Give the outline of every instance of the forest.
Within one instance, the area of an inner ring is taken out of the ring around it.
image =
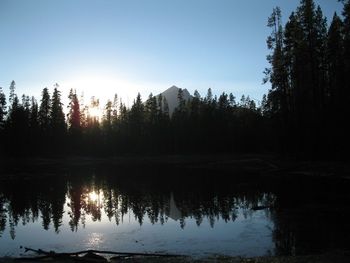
[[[335,13],[329,24],[320,7],[315,5],[314,0],[301,0],[297,9],[291,13],[286,23],[282,22],[281,8],[276,7],[268,19],[268,26],[272,32],[267,38],[267,46],[270,52],[267,57],[270,67],[265,69],[265,77],[263,81],[272,86],[259,105],[247,96],[243,96],[238,102],[233,94],[222,93],[219,97],[214,96],[210,88],[203,98],[196,90],[190,100],[184,100],[181,88],[178,94],[178,106],[171,115],[166,100],[160,95],[155,96],[151,94],[144,102],[139,93],[129,109],[117,95],[105,104],[102,118],[92,114],[94,108],[99,106],[99,100],[94,97],[85,105],[83,100],[74,89],[69,92],[69,104],[63,106],[59,84],[55,85],[51,95],[48,88],[44,88],[39,103],[36,98],[24,94],[20,98],[16,93],[16,82],[12,81],[9,88],[9,95],[7,99],[4,90],[0,87],[0,156],[89,155],[107,156],[125,154],[172,154],[195,153],[276,153],[289,156],[313,158],[343,158],[349,146],[349,126],[346,121],[350,115],[350,109],[347,104],[350,98],[350,1],[343,1],[343,12],[339,15]]]

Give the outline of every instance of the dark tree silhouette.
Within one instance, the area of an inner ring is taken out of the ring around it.
[[[42,92],[42,96],[41,101],[39,108],[38,115],[38,120],[40,136],[40,141],[39,139],[41,151],[47,153],[51,151],[49,148],[49,143],[51,139],[52,135],[51,122],[52,105],[50,96],[48,88],[44,88]]]
[[[81,131],[81,118],[80,107],[79,102],[77,97],[76,92],[71,89],[69,95],[69,112],[67,116],[68,122],[68,128],[71,134],[78,133]]]
[[[1,157],[4,153],[5,144],[4,135],[5,124],[6,119],[7,109],[6,105],[7,103],[5,94],[4,94],[2,89],[0,86],[0,138],[1,136],[0,143],[0,155]]]
[[[41,131],[44,135],[48,135],[50,131],[51,119],[51,108],[52,106],[50,97],[49,92],[47,88],[44,88],[42,92],[42,96],[41,103],[39,109],[38,116],[39,124]]]
[[[7,105],[6,98],[6,97],[4,93],[3,92],[2,87],[0,87],[0,132],[4,129],[5,119],[7,112],[6,103]]]
[[[9,104],[12,105],[16,96],[18,96],[15,93],[15,88],[16,84],[14,80],[13,80],[10,85],[10,89],[9,100]]]
[[[52,104],[50,116],[51,118],[51,129],[52,141],[54,149],[58,152],[62,151],[61,150],[64,145],[64,139],[66,131],[66,127],[65,116],[63,110],[63,105],[61,101],[61,94],[59,90],[58,91],[59,85],[55,83],[54,87],[54,91],[52,97]]]
[[[141,98],[141,96],[139,92],[135,100],[134,100],[133,104],[128,115],[129,123],[128,131],[130,135],[131,138],[130,143],[131,148],[136,152],[140,152],[143,147],[143,143],[142,139],[144,138],[145,129],[144,131],[145,117],[145,108]]]
[[[345,66],[344,69],[345,78],[344,97],[343,99],[347,104],[350,98],[350,90],[349,86],[350,80],[350,2],[349,0],[345,0],[344,3],[343,15],[344,17],[343,25],[344,45],[344,62]],[[348,150],[350,146],[350,138],[349,140],[350,129],[348,125],[343,126],[343,131],[345,136],[345,140],[343,143],[345,149]],[[345,121],[346,117],[350,116],[350,107],[346,107],[346,109],[343,114],[344,118]],[[344,121],[343,124],[345,123]]]
[[[51,127],[53,130],[55,134],[56,132],[55,136],[60,137],[64,135],[66,128],[65,118],[63,110],[63,105],[61,101],[61,94],[59,90],[58,89],[58,84],[55,84],[54,93],[53,91],[52,99],[51,120]]]
[[[69,142],[68,142],[70,150],[74,153],[76,153],[80,152],[81,140],[82,129],[81,128],[81,117],[80,106],[79,101],[77,97],[76,92],[71,89],[68,97],[69,99],[69,103],[68,108],[69,112],[67,116],[68,128]]]
[[[12,81],[10,87],[10,92],[9,101],[11,101],[5,126],[5,133],[6,141],[5,146],[10,153],[16,155],[23,155],[28,154],[28,148],[26,147],[28,139],[29,120],[28,109],[28,105],[21,104],[15,91],[15,83],[16,82]],[[27,104],[27,98],[24,94],[22,102],[23,103]]]
[[[344,152],[347,139],[345,125],[346,113],[348,109],[345,105],[348,98],[345,77],[346,73],[345,58],[346,47],[344,26],[340,18],[335,14],[328,31],[326,21],[319,6],[316,7],[313,0],[302,0],[296,11],[291,14],[285,26],[281,24],[281,13],[279,8],[274,9],[272,16],[268,19],[268,24],[272,29],[272,33],[267,42],[268,46],[272,51],[268,58],[271,67],[265,71],[267,76],[266,80],[271,81],[271,89],[263,105],[264,116],[271,118],[280,152],[293,152],[300,156],[305,154],[314,156],[323,155],[327,153]],[[348,1],[345,1],[344,10],[348,7]],[[344,11],[344,25],[346,20],[346,16]]]

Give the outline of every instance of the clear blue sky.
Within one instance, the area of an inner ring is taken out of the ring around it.
[[[223,91],[230,92],[239,97],[244,93],[258,100],[269,89],[268,85],[262,85],[263,71],[267,65],[266,57],[268,53],[265,40],[270,31],[265,24],[274,6],[281,6],[284,22],[299,4],[299,0],[116,0],[0,0],[0,86],[7,92],[11,80],[16,80],[18,96],[24,93],[38,97],[44,87],[52,88],[54,83],[60,84],[63,96],[67,97],[69,88],[76,88],[79,93],[85,90],[86,101],[93,94],[103,100],[107,97],[112,98],[114,93],[121,94],[125,100],[132,100],[139,90],[145,99],[150,92],[156,94],[173,85],[187,89],[192,93],[196,88],[203,96],[210,86],[216,95]],[[342,6],[337,0],[316,0],[330,21],[334,11],[341,12]]]

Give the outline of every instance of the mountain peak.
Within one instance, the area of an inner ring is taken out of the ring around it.
[[[174,85],[172,86],[161,93],[162,96],[166,98],[167,101],[169,106],[169,113],[172,114],[174,110],[178,105],[178,92],[181,89]],[[190,100],[191,98],[191,96],[187,89],[183,89],[183,98],[186,100]]]
[[[162,92],[163,95],[163,93],[172,92],[178,92],[179,88],[176,86],[174,85],[169,88]]]

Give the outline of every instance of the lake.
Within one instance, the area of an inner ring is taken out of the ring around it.
[[[288,255],[301,255],[350,248],[350,226],[348,218],[350,194],[348,180],[317,177],[301,176],[245,174],[234,175],[211,169],[192,169],[177,167],[138,167],[120,168],[114,167],[79,167],[55,172],[17,171],[16,175],[0,179],[0,256],[18,256],[24,254],[21,246],[60,252],[70,252],[89,249],[129,252],[164,253],[187,255],[198,258],[214,255],[241,256]]]

